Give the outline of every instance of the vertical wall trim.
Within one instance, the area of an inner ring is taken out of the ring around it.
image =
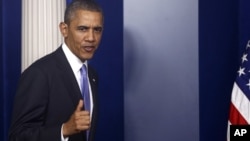
[[[57,48],[62,43],[63,39],[59,31],[59,27],[58,26],[61,21],[63,21],[64,12],[66,5],[66,0],[45,0],[41,1],[27,0],[23,0],[22,3],[22,72],[26,68],[33,62],[39,58],[51,52]]]

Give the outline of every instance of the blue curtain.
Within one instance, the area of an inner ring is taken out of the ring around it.
[[[217,141],[226,140],[228,119],[229,115],[229,107],[233,83],[235,79],[237,70],[239,66],[238,63],[240,58],[239,55],[239,33],[238,29],[239,17],[238,13],[239,9],[239,1],[235,0],[199,0],[199,94],[200,122],[200,141]]]
[[[0,92],[1,90],[0,105],[1,109],[0,116],[0,141],[7,141],[7,136],[12,106],[12,102],[15,91],[20,74],[21,70],[21,33],[21,0],[1,0],[0,3],[0,51],[0,62],[1,60],[0,67]]]
[[[102,7],[104,12],[105,20],[104,26],[104,30],[101,43],[94,57],[90,63],[94,66],[97,71],[99,75],[99,90],[98,90],[100,110],[99,113],[99,122],[97,126],[97,132],[96,141],[124,141],[124,112],[123,81],[123,0],[96,0]]]
[[[66,0],[67,5],[71,2],[73,1],[71,0]]]
[[[239,39],[240,55],[239,53],[240,57],[239,58],[238,57],[239,61],[242,54],[245,50],[246,44],[250,38],[250,32],[249,34],[250,26],[250,15],[249,8],[248,6],[250,5],[250,1],[248,0],[240,0],[239,3],[239,24],[238,22],[239,26]]]

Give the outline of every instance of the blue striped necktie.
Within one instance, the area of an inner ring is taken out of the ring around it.
[[[82,94],[84,101],[84,106],[85,110],[90,112],[90,98],[89,89],[88,78],[87,69],[85,64],[83,64],[83,65],[80,71],[81,71],[81,84]]]
[[[87,112],[88,110],[90,114],[91,113],[90,108],[90,97],[89,88],[88,77],[87,68],[85,64],[84,63],[81,69],[80,68],[81,76],[81,86],[82,94],[84,101],[84,108]],[[87,141],[89,137],[89,130],[86,131],[87,137]]]

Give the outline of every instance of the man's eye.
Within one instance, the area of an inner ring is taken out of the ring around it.
[[[83,31],[85,31],[89,28],[85,27],[79,27],[78,30]]]
[[[96,27],[98,28],[94,28],[94,31],[97,32],[102,32],[102,28],[100,27]]]

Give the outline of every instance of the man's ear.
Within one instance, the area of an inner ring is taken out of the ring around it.
[[[65,39],[68,35],[68,25],[66,23],[62,22],[59,24],[59,26],[61,33]]]

